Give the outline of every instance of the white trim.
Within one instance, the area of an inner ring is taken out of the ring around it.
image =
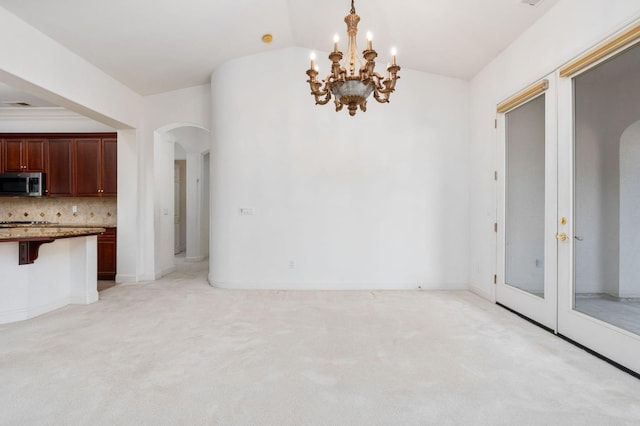
[[[0,312],[0,324],[5,324],[30,319],[64,307],[70,304],[70,298],[61,298],[48,303],[29,307],[5,311]]]
[[[467,283],[417,283],[413,282],[409,283],[387,282],[282,282],[237,282],[217,281],[213,280],[209,274],[209,282],[211,286],[223,289],[262,290],[299,290],[304,291],[311,290],[315,291],[330,290],[379,290],[390,291],[399,290],[403,291],[410,290],[450,291],[469,290]]]

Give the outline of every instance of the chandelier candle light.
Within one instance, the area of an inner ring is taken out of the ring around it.
[[[331,72],[322,81],[318,81],[318,68],[315,62],[315,54],[311,53],[311,67],[305,72],[309,77],[308,81],[317,106],[330,102],[333,93],[336,111],[340,111],[346,105],[351,116],[355,116],[358,106],[364,113],[366,110],[367,98],[372,92],[379,103],[388,103],[390,94],[394,91],[400,68],[396,62],[396,50],[392,49],[392,63],[387,66],[387,71],[385,79],[375,71],[375,60],[378,55],[372,46],[372,34],[367,32],[367,47],[360,57],[356,42],[357,28],[360,18],[356,13],[353,0],[352,0],[350,14],[344,18],[347,25],[348,41],[346,56],[339,50],[339,39],[337,33],[334,37],[334,48],[328,57],[331,62]],[[360,68],[356,71],[356,62]]]

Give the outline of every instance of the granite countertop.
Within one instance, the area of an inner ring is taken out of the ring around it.
[[[38,224],[34,225],[0,225],[0,241],[12,241],[36,239],[47,239],[66,238],[100,234],[106,231],[104,227],[70,225],[49,224]]]

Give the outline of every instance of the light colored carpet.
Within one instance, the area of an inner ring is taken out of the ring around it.
[[[100,293],[100,302],[87,306],[71,306],[28,321],[0,326],[0,424],[9,425],[428,425],[639,425],[640,421],[640,381],[469,292],[352,292],[234,291],[214,289],[205,284],[206,263],[180,265],[176,273],[155,282],[132,285],[118,285]]]

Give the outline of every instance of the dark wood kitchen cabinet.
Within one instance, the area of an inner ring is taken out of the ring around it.
[[[97,265],[97,278],[100,280],[115,280],[117,263],[117,228],[106,228],[105,233],[97,236],[97,250],[98,254]]]
[[[78,196],[100,196],[99,178],[100,174],[99,166],[100,162],[100,152],[101,138],[74,139],[74,149],[76,166],[74,172],[75,194]]]
[[[117,196],[117,138],[104,138],[102,141],[102,168],[101,175],[102,173],[101,182],[102,196]]]
[[[48,158],[47,183],[47,195],[56,197],[69,196],[74,196],[73,179],[73,143],[72,139],[49,139]]]
[[[46,191],[48,196],[59,197],[117,197],[117,133],[32,133],[28,134],[0,133],[0,172],[46,172],[47,184]]]
[[[46,160],[48,144],[48,139],[5,139],[2,141],[3,159],[3,168],[5,172],[46,172]]]
[[[114,138],[80,138],[74,140],[75,164],[75,169],[73,173],[74,179],[75,195],[91,197],[113,196],[117,196],[117,140]]]

